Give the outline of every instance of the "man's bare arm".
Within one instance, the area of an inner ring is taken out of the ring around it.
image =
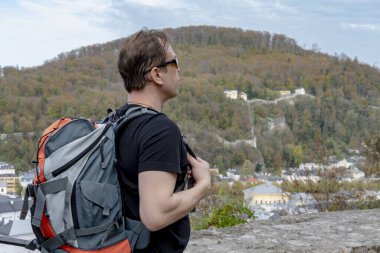
[[[207,195],[211,187],[209,164],[200,158],[195,159],[188,155],[188,159],[192,166],[192,175],[195,180],[195,184],[193,188],[181,192],[173,193],[176,181],[177,174],[161,171],[146,171],[139,174],[140,216],[141,219],[145,226],[151,231],[155,231],[167,226],[185,216],[194,208],[197,203]]]

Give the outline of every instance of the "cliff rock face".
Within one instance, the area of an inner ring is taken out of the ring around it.
[[[272,252],[281,253],[300,252],[347,253],[371,253],[380,252],[380,209],[374,209],[370,210],[349,211],[337,212],[331,212],[282,217],[276,221],[253,221],[243,225],[222,229],[211,229],[193,232],[189,244],[185,253],[239,252],[262,253]]]

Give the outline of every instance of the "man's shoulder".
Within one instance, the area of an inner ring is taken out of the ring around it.
[[[180,134],[181,132],[177,124],[172,120],[165,114],[161,112],[155,111],[157,113],[148,113],[142,114],[137,117],[133,119],[128,123],[128,127],[124,127],[120,129],[120,132],[124,132],[127,130],[139,135],[142,134],[144,135],[148,133],[163,133]],[[126,105],[120,110],[125,113],[129,109],[137,105]]]
[[[174,131],[179,131],[179,128],[177,124],[172,120],[162,113],[158,113],[157,115],[153,115],[145,116],[146,118],[146,126],[149,128],[153,128],[151,127],[158,129],[166,129]]]

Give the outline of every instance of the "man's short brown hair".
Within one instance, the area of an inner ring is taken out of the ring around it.
[[[119,52],[118,65],[118,69],[120,74],[123,79],[125,89],[129,92],[133,90],[138,90],[144,88],[146,81],[147,72],[153,67],[161,64],[166,61],[166,55],[169,43],[167,35],[161,31],[144,29],[131,35],[125,40]]]

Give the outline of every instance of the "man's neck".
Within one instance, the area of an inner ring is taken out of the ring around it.
[[[143,93],[132,91],[132,92],[128,94],[128,104],[135,104],[149,108],[153,109],[159,112],[161,112],[163,104],[159,99],[155,98],[152,96],[146,95]]]

